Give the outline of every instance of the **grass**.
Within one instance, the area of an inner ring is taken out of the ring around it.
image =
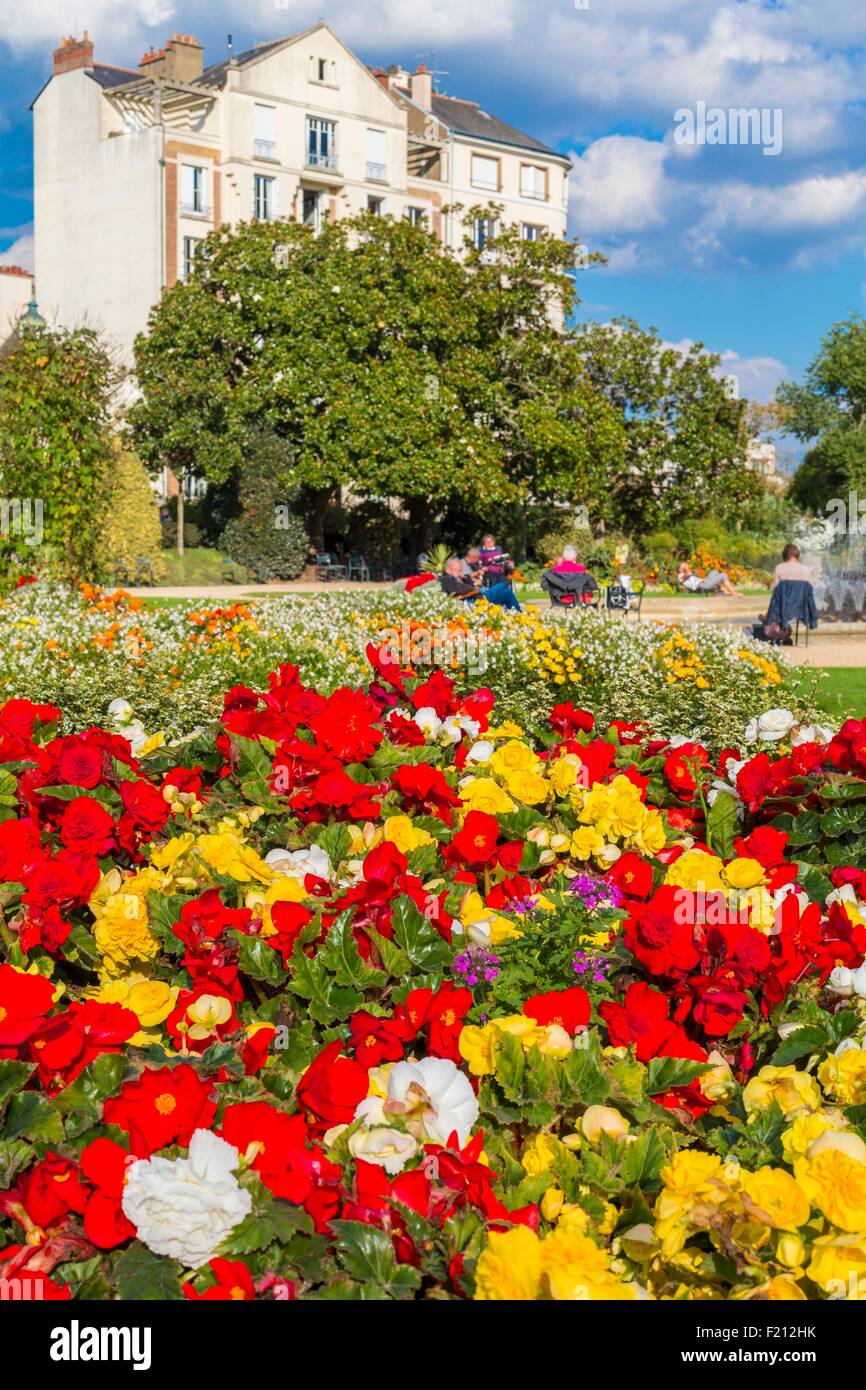
[[[165,578],[163,582],[168,585],[196,585],[217,584],[221,582],[221,569],[222,555],[214,549],[202,547],[187,548],[183,556],[178,555],[177,550],[167,550],[162,553],[165,564]]]
[[[817,687],[817,704],[833,719],[840,720],[849,715],[866,716],[866,668],[846,667],[823,668],[825,677]],[[807,693],[811,688],[812,678],[806,670],[797,672],[797,685]]]

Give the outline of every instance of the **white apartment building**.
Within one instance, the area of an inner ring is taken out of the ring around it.
[[[0,346],[11,336],[32,295],[33,277],[31,273],[18,266],[0,266]]]
[[[215,227],[259,219],[297,219],[314,227],[364,210],[422,221],[449,246],[460,246],[464,232],[446,205],[502,202],[505,218],[521,225],[524,236],[565,235],[568,159],[484,111],[477,104],[434,92],[428,71],[369,70],[323,22],[302,33],[271,41],[206,68],[202,46],[190,35],[175,34],[162,50],[145,54],[136,70],[97,63],[90,37],[64,39],[53,55],[53,74],[33,103],[36,279],[40,308],[46,319],[71,328],[85,322],[105,333],[126,357],[163,290],[188,273],[200,241]],[[474,231],[480,245],[490,232],[482,221]]]

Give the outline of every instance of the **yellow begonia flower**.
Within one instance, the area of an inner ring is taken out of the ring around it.
[[[467,1063],[473,1075],[480,1076],[492,1074],[495,1070],[494,1050],[495,1046],[494,1031],[488,1026],[464,1025],[458,1038],[458,1048],[461,1056]]]
[[[637,1294],[634,1285],[624,1283],[610,1270],[607,1252],[595,1244],[587,1235],[558,1227],[555,1231],[546,1236],[541,1245],[542,1282],[551,1298],[558,1301],[593,1300],[633,1300]]]
[[[806,1113],[798,1115],[791,1126],[782,1135],[783,1156],[789,1165],[794,1166],[796,1159],[805,1157],[812,1143],[827,1131],[844,1128],[846,1122],[842,1115],[826,1111],[815,1113]]]
[[[492,740],[511,739],[522,739],[524,730],[513,721],[507,720],[500,725],[494,728],[488,729],[485,734],[485,738]]]
[[[573,831],[570,847],[572,857],[585,860],[600,852],[605,843],[603,836],[594,828],[589,825],[585,825]]]
[[[858,1233],[841,1235],[832,1233],[817,1238],[812,1245],[811,1260],[807,1270],[808,1277],[821,1288],[842,1297],[859,1301],[866,1298],[866,1234]]]
[[[240,836],[231,830],[226,830],[219,833],[200,836],[195,846],[203,861],[218,873],[243,883],[250,882],[270,883],[277,875]]]
[[[765,882],[765,873],[764,866],[757,860],[747,857],[742,857],[733,860],[724,867],[723,874],[724,879],[731,887],[739,889],[749,889]]]
[[[814,1078],[792,1065],[780,1067],[765,1065],[747,1083],[743,1092],[743,1099],[747,1112],[751,1113],[768,1107],[776,1100],[787,1119],[805,1112],[821,1110],[822,1101],[821,1093]]]
[[[859,1048],[849,1048],[837,1056],[832,1054],[827,1057],[818,1068],[818,1078],[826,1094],[833,1098],[843,1105],[861,1105],[866,1099],[866,1050]]]
[[[407,815],[394,815],[387,818],[384,824],[384,840],[394,844],[403,854],[408,854],[415,849],[428,844],[435,843],[433,837],[426,831],[415,827],[411,818]]]
[[[515,803],[502,787],[492,778],[474,778],[460,790],[461,799],[467,810],[477,810],[491,815],[508,814],[516,809]]]
[[[836,1149],[827,1149],[810,1158],[796,1160],[794,1175],[807,1197],[834,1226],[852,1234],[866,1232],[866,1164]]]
[[[527,805],[536,805],[545,800],[547,796],[548,788],[546,781],[532,770],[519,770],[506,775],[506,786],[509,793],[520,801]]]
[[[476,1284],[474,1299],[480,1301],[535,1301],[541,1290],[541,1242],[535,1232],[523,1225],[516,1225],[503,1233],[490,1232],[486,1246],[479,1256],[476,1267]]]
[[[490,766],[499,776],[506,777],[518,771],[530,771],[535,769],[540,761],[538,757],[525,743],[515,740],[510,740],[497,748],[489,760]]]
[[[749,1212],[753,1218],[778,1230],[795,1231],[810,1219],[810,1202],[796,1181],[783,1169],[764,1167],[753,1173],[741,1172],[741,1184],[750,1202],[758,1210]]]
[[[134,891],[124,891],[113,894],[100,908],[93,930],[94,940],[102,958],[101,975],[108,978],[125,975],[133,962],[152,959],[158,954],[160,943],[158,937],[149,930],[147,907],[143,897]],[[124,890],[133,881],[129,880],[124,885]]]
[[[550,771],[549,780],[550,785],[557,797],[564,798],[575,786],[579,777],[581,764],[579,759],[570,753],[556,760]]]
[[[654,808],[649,808],[643,823],[638,831],[632,838],[631,847],[647,857],[651,857],[658,853],[666,844],[667,838],[663,820],[660,812]]]
[[[151,852],[151,862],[153,866],[168,873],[174,870],[180,860],[188,854],[195,842],[195,838],[192,833],[186,832],[172,838],[163,846]]]
[[[731,1197],[731,1190],[725,1181],[721,1157],[700,1151],[679,1151],[662,1171],[661,1178],[663,1186],[655,1205],[656,1231],[666,1259],[682,1250],[688,1235],[688,1216],[693,1206],[700,1205],[719,1205]]]
[[[554,1136],[544,1132],[537,1133],[525,1148],[520,1161],[528,1176],[537,1176],[551,1171],[557,1159],[568,1154],[568,1149]]]
[[[723,864],[719,858],[703,850],[692,849],[686,851],[667,867],[664,882],[694,892],[719,890],[724,887],[721,876]]]
[[[473,937],[472,928],[478,928],[474,935],[478,939],[483,939],[493,945],[498,945],[505,941],[519,939],[524,935],[509,920],[496,914],[485,906],[479,893],[471,890],[465,894],[460,906],[460,921],[468,936]]]

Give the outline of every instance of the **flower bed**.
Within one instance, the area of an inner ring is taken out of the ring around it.
[[[445,665],[465,694],[482,682],[495,691],[501,711],[531,729],[542,728],[546,712],[557,699],[576,699],[603,719],[648,717],[660,733],[689,732],[709,743],[714,752],[736,738],[748,718],[783,700],[792,679],[787,667],[774,661],[771,652],[735,631],[698,623],[673,628],[591,613],[570,616],[556,611],[508,613],[483,603],[462,607],[432,585],[407,594],[401,590],[280,597],[208,610],[172,606],[148,608],[123,593],[111,594],[86,586],[79,593],[40,582],[19,590],[0,607],[0,697],[23,697],[55,703],[63,710],[66,732],[104,722],[109,702],[122,697],[148,727],[176,737],[219,718],[223,691],[238,681],[260,685],[280,661],[294,660],[304,680],[323,692],[365,680],[365,646],[370,639],[395,643],[402,661]]]
[[[260,692],[240,685],[227,693],[219,733],[136,757],[127,739],[100,729],[58,736],[58,709],[15,699],[0,708],[0,936],[0,1278],[40,1298],[213,1300],[454,1297],[483,1299],[813,1299],[854,1296],[866,1261],[866,924],[866,724],[849,721],[835,736],[777,708],[758,718],[716,762],[699,743],[622,720],[604,728],[571,701],[557,703],[536,740],[502,716],[487,688],[464,694],[441,671],[422,682],[370,645],[374,675],[366,689],[316,693],[285,663]]]

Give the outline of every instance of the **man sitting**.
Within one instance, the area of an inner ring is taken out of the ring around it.
[[[694,573],[688,562],[687,556],[684,552],[680,558],[677,574],[678,582],[686,589],[691,592],[714,593],[718,592],[727,596],[741,597],[740,592],[735,589],[726,573],[712,569],[703,578]]]
[[[480,596],[489,602],[505,608],[520,611],[520,605],[509,584],[502,582],[493,585],[481,591],[476,585],[465,580],[462,576],[460,560],[452,556],[446,563],[444,572],[438,578],[443,591],[467,602],[473,602]]]
[[[474,583],[476,587],[480,587],[482,572],[482,562],[479,547],[473,546],[467,550],[466,556],[461,561],[461,577],[467,582]]]

